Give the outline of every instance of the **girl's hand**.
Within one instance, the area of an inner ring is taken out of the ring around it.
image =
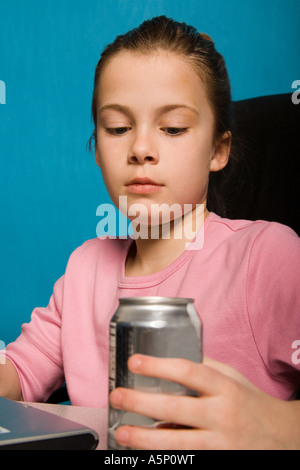
[[[180,383],[197,391],[200,397],[178,396],[159,394],[151,394],[130,389],[120,388],[113,390],[110,399],[113,407],[142,414],[159,420],[182,425],[183,429],[147,428],[131,426],[122,426],[117,429],[115,436],[120,444],[137,449],[165,450],[220,449],[300,449],[300,402],[286,402],[269,396],[255,387],[244,377],[231,367],[206,358],[201,365],[182,359],[163,359],[139,355],[133,355],[127,364],[132,372],[142,375],[162,378]]]

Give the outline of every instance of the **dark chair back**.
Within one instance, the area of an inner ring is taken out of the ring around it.
[[[237,149],[246,166],[242,173],[242,184],[234,201],[228,205],[226,216],[230,218],[240,218],[254,220],[260,219],[279,222],[291,227],[300,235],[299,209],[300,179],[300,106],[292,103],[292,94],[266,96],[234,102],[233,110],[235,125],[235,143],[237,143]]]

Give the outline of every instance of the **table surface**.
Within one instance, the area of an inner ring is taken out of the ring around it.
[[[29,405],[38,409],[52,413],[67,419],[71,420],[88,427],[96,431],[99,437],[99,443],[96,450],[107,450],[107,435],[108,413],[106,409],[91,408],[85,407],[72,406],[64,405],[56,405],[41,403],[26,403]]]

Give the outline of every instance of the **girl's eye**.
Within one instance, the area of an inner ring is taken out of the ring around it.
[[[176,136],[184,134],[188,129],[189,128],[180,128],[172,127],[168,127],[163,129],[168,135],[172,136]]]
[[[107,128],[106,130],[109,134],[117,136],[121,136],[125,134],[126,134],[127,131],[131,129],[128,127],[118,127],[116,128]]]

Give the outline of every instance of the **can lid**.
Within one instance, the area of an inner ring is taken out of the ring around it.
[[[177,304],[175,305],[181,304],[194,303],[194,299],[190,298],[171,297],[151,296],[144,296],[140,297],[134,297],[120,298],[119,300],[120,304],[173,304]]]

